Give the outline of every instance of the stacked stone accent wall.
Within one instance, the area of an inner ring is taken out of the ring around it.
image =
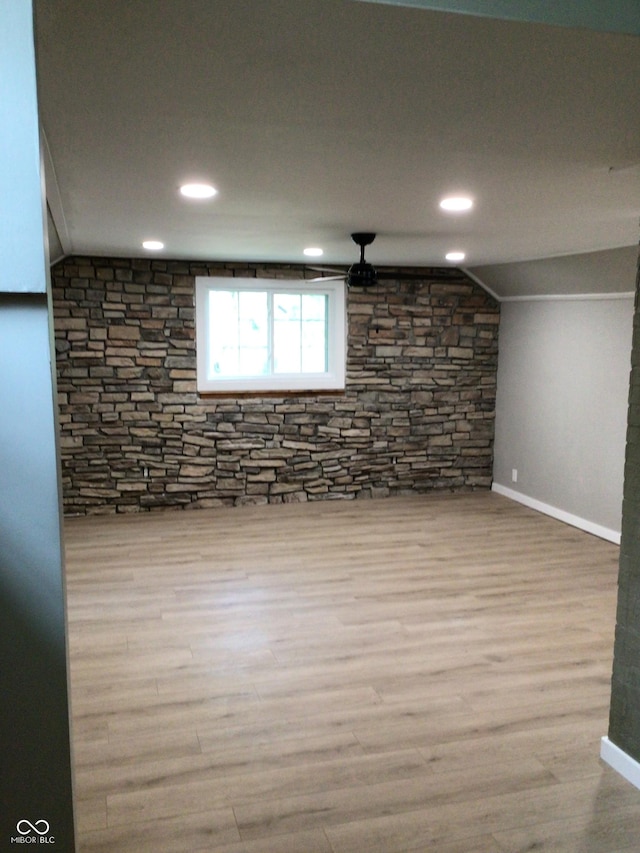
[[[130,512],[170,506],[186,507],[381,496],[435,489],[488,488],[491,483],[499,319],[499,306],[485,291],[458,271],[445,268],[420,271],[421,280],[385,281],[372,290],[349,290],[347,387],[344,393],[231,399],[200,397],[196,391],[194,307],[194,276],[209,275],[303,279],[304,267],[73,257],[60,262],[52,271],[57,358],[64,502],[66,514]]]

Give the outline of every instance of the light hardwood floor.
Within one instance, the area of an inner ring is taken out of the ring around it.
[[[599,739],[606,734],[615,614],[618,548],[491,493],[476,493],[71,519],[65,525],[79,850],[130,853],[393,853],[413,850],[440,853],[514,853],[531,850],[570,853],[609,853],[640,850],[640,793],[599,761]]]

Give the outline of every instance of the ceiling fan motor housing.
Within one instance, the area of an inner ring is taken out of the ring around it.
[[[355,263],[350,267],[346,277],[346,282],[349,287],[355,286],[362,287],[373,286],[377,284],[377,274],[375,268],[367,262]]]

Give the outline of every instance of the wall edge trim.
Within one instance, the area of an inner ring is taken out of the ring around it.
[[[617,291],[619,292],[601,293],[554,294],[548,294],[513,296],[504,296],[500,298],[500,302],[535,302],[558,301],[600,301],[615,300],[634,299],[636,294],[632,291]]]
[[[600,758],[607,764],[635,787],[640,789],[640,763],[630,756],[610,740],[607,736],[601,737]]]
[[[493,298],[496,302],[500,303],[503,299],[500,295],[488,286],[479,276],[474,273],[467,267],[462,267],[458,267],[463,273],[480,287]]]
[[[46,200],[65,255],[69,254],[69,248],[72,244],[61,195],[58,178],[46,133],[44,127],[40,124],[41,152],[43,165]]]
[[[542,513],[589,533],[618,545],[620,544],[621,536],[620,532],[595,523],[516,491],[495,482],[492,485],[492,491]]]

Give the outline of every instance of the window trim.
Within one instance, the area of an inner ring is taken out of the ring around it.
[[[206,277],[198,276],[195,280],[196,349],[197,389],[200,394],[231,394],[293,392],[341,392],[345,390],[346,367],[346,306],[344,280],[311,282],[307,280],[245,278],[235,277]],[[322,373],[299,373],[249,377],[232,377],[220,379],[208,379],[207,374],[208,350],[207,306],[209,292],[216,290],[261,291],[324,294],[328,295],[327,328],[327,347],[328,369]]]

